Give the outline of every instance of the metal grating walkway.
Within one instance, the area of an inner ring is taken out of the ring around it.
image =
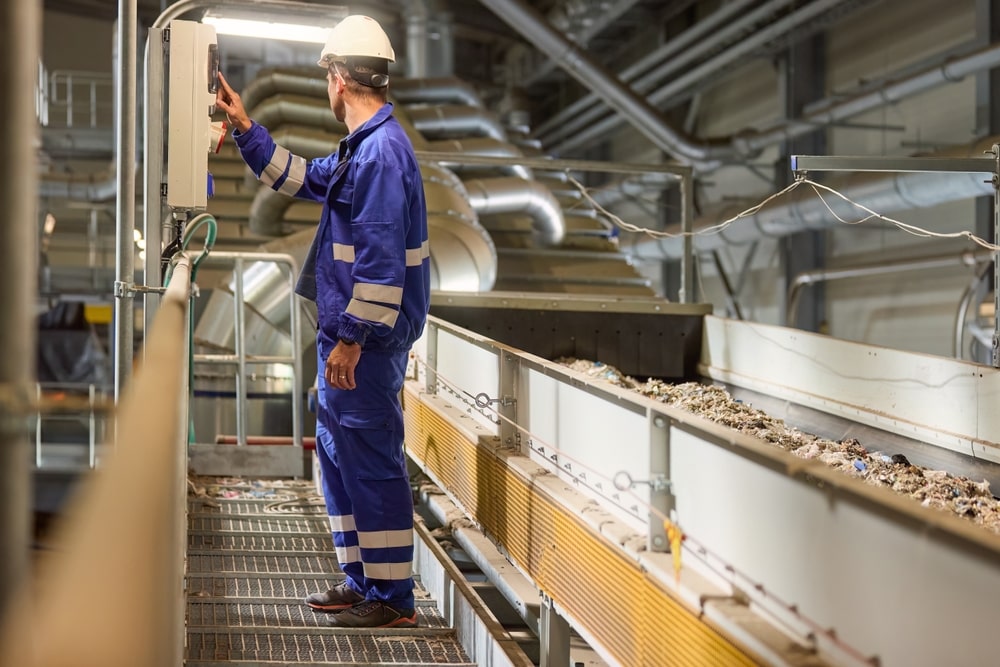
[[[357,630],[325,627],[325,615],[314,613],[301,603],[306,594],[329,587],[341,578],[321,500],[276,494],[268,499],[189,497],[187,570],[186,667],[256,666],[266,662],[288,665],[450,665],[473,667],[451,628],[447,627],[435,604],[417,580],[416,594],[419,629]]]

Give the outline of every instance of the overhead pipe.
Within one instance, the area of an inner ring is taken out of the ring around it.
[[[554,60],[572,76],[589,88],[659,148],[688,163],[712,163],[733,157],[733,148],[695,139],[672,128],[652,104],[629,88],[577,46],[551,27],[539,12],[520,0],[480,0],[484,6],[496,14],[540,50]]]
[[[536,181],[525,181],[518,178],[505,177],[464,181],[472,207],[480,216],[509,213],[522,213],[531,216],[536,240],[543,246],[556,246],[561,242],[565,234],[565,223],[559,203],[546,186]]]
[[[591,10],[583,22],[582,29],[577,33],[567,30],[563,30],[573,42],[583,47],[587,46],[592,38],[598,35],[620,17],[637,4],[639,0],[618,0],[613,2],[603,2],[594,4],[586,3],[585,10]],[[556,68],[557,64],[551,60],[547,60],[532,68],[523,81],[525,86],[530,86],[540,81]],[[550,22],[556,26],[557,22],[550,11]],[[564,7],[570,3],[564,2],[560,7]]]
[[[507,142],[507,133],[496,114],[487,110],[461,105],[442,105],[423,108],[407,108],[407,114],[414,128],[428,138],[444,138],[454,136],[485,136]]]
[[[825,229],[839,222],[827,206],[842,218],[857,217],[858,209],[837,197],[826,197],[826,203],[807,186],[802,186],[754,214],[744,217],[717,233],[698,234],[740,211],[731,206],[715,214],[702,217],[693,224],[695,251],[700,253],[720,249],[725,246],[748,244],[766,237],[776,238],[803,231]],[[928,207],[943,203],[994,194],[993,183],[983,180],[981,174],[949,172],[939,173],[915,172],[857,172],[833,177],[824,183],[851,200],[861,202],[870,209],[883,213]],[[678,260],[682,254],[683,238],[650,239],[643,237],[632,246],[631,253],[641,259]],[[927,157],[980,157],[1000,141],[1000,136],[991,136],[960,148],[937,152]],[[679,228],[675,224],[670,231],[678,232]]]
[[[824,268],[802,272],[795,276],[789,288],[787,297],[786,322],[787,326],[794,326],[802,292],[805,287],[823,282],[896,273],[954,267],[957,263],[967,267],[975,265],[991,255],[987,252],[966,251],[956,255],[883,261],[874,264],[837,268]]]
[[[716,52],[722,46],[739,40],[755,25],[789,4],[793,0],[773,0],[755,9],[750,9],[757,0],[735,0],[724,5],[704,19],[624,69],[619,76],[638,92],[647,92],[671,73],[683,71],[693,63]],[[591,92],[558,112],[539,126],[534,133],[546,145],[553,144],[599,118],[606,110],[598,96]],[[653,74],[648,72],[655,67]]]
[[[645,97],[649,106],[654,109],[715,73],[744,58],[767,44],[845,3],[848,0],[814,0],[762,29],[737,42],[730,48],[694,67],[688,69],[679,77]],[[584,129],[552,147],[553,153],[562,154],[604,137],[618,128],[623,119],[614,114],[591,124]],[[692,165],[703,171],[717,168],[720,163],[747,156],[738,152],[739,145],[731,138],[713,139],[717,146],[713,159],[691,159],[690,155],[667,150],[678,159]]]
[[[887,83],[876,90],[862,93],[836,101],[818,105],[801,118],[787,121],[776,127],[754,133],[742,133],[731,139],[741,154],[756,152],[771,144],[791,139],[814,130],[821,125],[835,123],[886,104],[899,102],[908,97],[947,83],[954,83],[967,76],[1000,66],[1000,45],[994,45],[960,57],[951,59],[946,63],[925,69],[911,76]],[[641,196],[648,187],[662,188],[668,181],[658,174],[646,174],[621,181],[616,188],[603,188],[593,196],[602,206],[610,206],[629,196]]]
[[[1000,44],[995,44],[964,56],[950,59],[943,64],[925,69],[913,75],[894,81],[888,81],[874,90],[856,95],[847,99],[831,101],[824,105],[812,109],[800,118],[784,122],[779,127],[734,137],[733,142],[742,152],[751,153],[773,144],[791,139],[816,130],[818,126],[831,125],[878,107],[889,105],[944,84],[955,83],[970,75],[1000,66]]]
[[[430,18],[429,0],[418,0],[414,2],[404,2],[403,15],[406,26],[406,78],[422,78],[428,76],[429,48],[428,25]]]

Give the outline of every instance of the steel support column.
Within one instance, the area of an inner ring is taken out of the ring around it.
[[[116,145],[118,186],[116,204],[116,264],[114,366],[114,395],[117,403],[131,374],[134,336],[134,296],[131,290],[134,281],[135,177],[136,135],[136,102],[137,0],[119,0],[118,7],[117,44],[118,63],[116,93],[116,107],[118,111]]]
[[[800,117],[806,104],[823,98],[825,93],[826,51],[825,36],[818,35],[810,39],[795,43],[785,52],[782,61],[785,115],[789,118]],[[825,264],[825,232],[809,230],[790,235],[781,240],[785,284],[789,286],[798,274],[822,268]],[[825,130],[820,130],[792,138],[782,144],[781,154],[776,165],[775,186],[779,190],[791,183],[791,175],[787,167],[789,155],[806,152],[819,155],[827,153],[827,140]],[[798,308],[795,321],[788,324],[809,331],[820,332],[826,325],[826,300],[825,287],[820,284]],[[788,304],[784,303],[781,309],[787,312]]]
[[[5,321],[0,330],[0,388],[3,392],[3,404],[0,408],[0,470],[3,476],[4,502],[0,504],[0,610],[8,603],[15,589],[24,582],[28,572],[31,523],[31,486],[30,452],[26,415],[20,413],[33,399],[35,347],[33,308],[36,285],[37,178],[35,169],[36,103],[35,86],[38,80],[40,1],[3,2],[0,6],[0,88],[7,97],[0,107],[0,129],[5,158],[0,161],[0,200],[4,206],[5,224],[0,225],[0,309]]]

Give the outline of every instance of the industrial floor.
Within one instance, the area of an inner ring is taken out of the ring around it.
[[[300,488],[248,487],[246,482],[224,481],[207,494],[204,487],[191,485],[188,518],[186,652],[186,667],[248,666],[275,662],[288,665],[473,665],[431,599],[417,580],[416,601],[420,627],[412,629],[364,630],[325,627],[326,615],[313,612],[301,602],[307,594],[329,588],[341,579],[322,500]]]

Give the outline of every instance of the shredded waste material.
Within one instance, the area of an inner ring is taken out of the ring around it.
[[[804,459],[816,459],[835,469],[873,485],[887,488],[920,502],[923,506],[950,512],[1000,535],[1000,502],[994,496],[987,481],[978,482],[940,470],[934,470],[911,464],[903,454],[892,455],[876,451],[871,451],[856,439],[830,440],[800,431],[749,405],[735,399],[723,388],[694,382],[671,384],[654,379],[642,382],[623,374],[616,368],[599,362],[563,357],[555,362],[584,374],[639,393],[673,407],[679,408],[769,443]]]

